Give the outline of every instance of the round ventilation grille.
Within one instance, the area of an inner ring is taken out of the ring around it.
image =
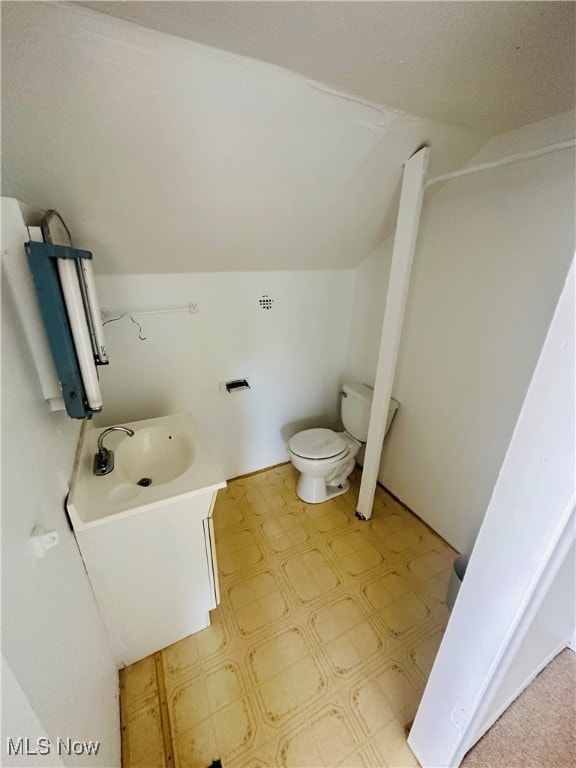
[[[267,295],[263,295],[259,300],[259,303],[262,308],[266,310],[270,310],[274,301],[275,300],[271,298]]]

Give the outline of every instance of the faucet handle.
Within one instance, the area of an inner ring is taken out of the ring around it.
[[[114,468],[114,452],[103,447],[94,455],[93,470],[94,475],[99,476],[103,476],[109,474]]]

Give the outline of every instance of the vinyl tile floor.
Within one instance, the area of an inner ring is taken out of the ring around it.
[[[219,493],[214,511],[221,603],[211,614],[211,626],[121,671],[121,707],[124,768],[206,768],[219,758],[224,768],[306,768],[346,766],[393,768],[419,766],[406,743],[405,727],[412,721],[449,616],[445,601],[455,551],[379,486],[371,519],[363,522],[354,518],[361,471],[354,470],[350,491],[323,504],[309,505],[296,498],[296,473],[289,463],[232,481]]]

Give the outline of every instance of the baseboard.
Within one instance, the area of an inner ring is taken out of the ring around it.
[[[454,548],[448,541],[417,514],[392,492],[379,480],[377,480],[377,485],[385,491],[390,496],[404,509],[418,520],[430,531],[439,538],[449,547],[454,550],[456,555],[463,553]]]
[[[260,474],[279,467],[284,466],[291,463],[290,461],[284,461],[273,465],[267,466],[257,470],[227,478],[226,479],[227,482],[246,478],[251,477],[255,475]]]

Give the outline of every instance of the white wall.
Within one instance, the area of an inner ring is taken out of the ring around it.
[[[101,276],[96,279],[101,307],[124,310],[181,306],[197,300],[200,310],[198,314],[181,313],[137,316],[147,341],[139,341],[137,327],[127,318],[104,325],[111,365],[100,369],[105,409],[96,422],[100,425],[190,411],[213,446],[213,451],[228,478],[288,460],[286,442],[297,430],[311,426],[334,426],[337,421],[341,380],[347,347],[355,273],[349,269],[337,271],[163,275]],[[219,391],[219,382],[248,376],[252,389],[230,394]],[[263,309],[259,303],[264,294],[273,300],[272,309]]]
[[[552,655],[568,645],[574,638],[575,440],[575,276],[573,263],[556,309],[508,447],[468,568],[408,740],[422,766],[457,766],[467,750],[510,701],[550,659]]]
[[[89,765],[108,767],[120,764],[120,738],[118,696],[118,677],[108,641],[74,537],[67,524],[64,506],[75,453],[80,423],[70,421],[60,412],[51,412],[41,394],[40,387],[9,291],[2,281],[2,650],[20,689],[50,739],[63,738],[100,740],[102,744],[98,756],[88,758]],[[41,560],[35,559],[29,546],[29,535],[36,524],[59,531],[60,543]],[[22,696],[12,697],[19,689],[9,685],[2,692],[3,711],[22,707]],[[2,736],[38,736],[24,732],[28,719],[20,723],[22,732],[6,733]],[[63,756],[66,765],[79,765],[78,758]],[[2,765],[7,764],[5,737],[2,742]],[[4,725],[17,726],[13,717],[5,716]]]
[[[574,249],[574,153],[566,151],[452,181],[426,192],[393,394],[402,403],[385,444],[379,477],[380,481],[461,552],[470,550],[475,540]],[[574,114],[570,113],[495,138],[471,163],[482,162],[574,136]],[[353,324],[357,338],[361,336],[360,321],[372,316],[379,325],[386,280],[379,293],[373,285],[356,299]],[[358,362],[350,352],[347,367],[369,373],[375,369],[373,345],[364,343]]]
[[[435,172],[467,159],[486,140],[474,133],[329,92],[325,87],[279,67],[219,51],[68,4],[67,3],[2,3],[2,66],[3,194],[46,208],[58,208],[73,231],[77,245],[95,251],[97,272],[111,274],[351,268],[358,264],[394,226],[394,201],[398,193],[402,164],[425,140],[435,143]]]
[[[2,699],[4,704],[1,714],[2,718],[0,732],[3,746],[2,750],[3,756],[2,765],[6,768],[10,766],[18,766],[22,768],[37,768],[38,764],[37,746],[45,744],[41,739],[49,739],[3,654],[2,658]],[[8,739],[12,739],[12,744],[16,745],[14,749],[19,749],[18,739],[22,736],[29,739],[30,746],[29,752],[36,752],[27,756],[23,754],[13,755],[8,755]],[[48,754],[42,754],[42,765],[48,768],[64,766],[57,749],[51,749]]]
[[[356,272],[354,299],[346,366],[346,373],[352,379],[374,385],[376,373],[385,306],[392,256],[393,238],[388,238],[357,267]]]

